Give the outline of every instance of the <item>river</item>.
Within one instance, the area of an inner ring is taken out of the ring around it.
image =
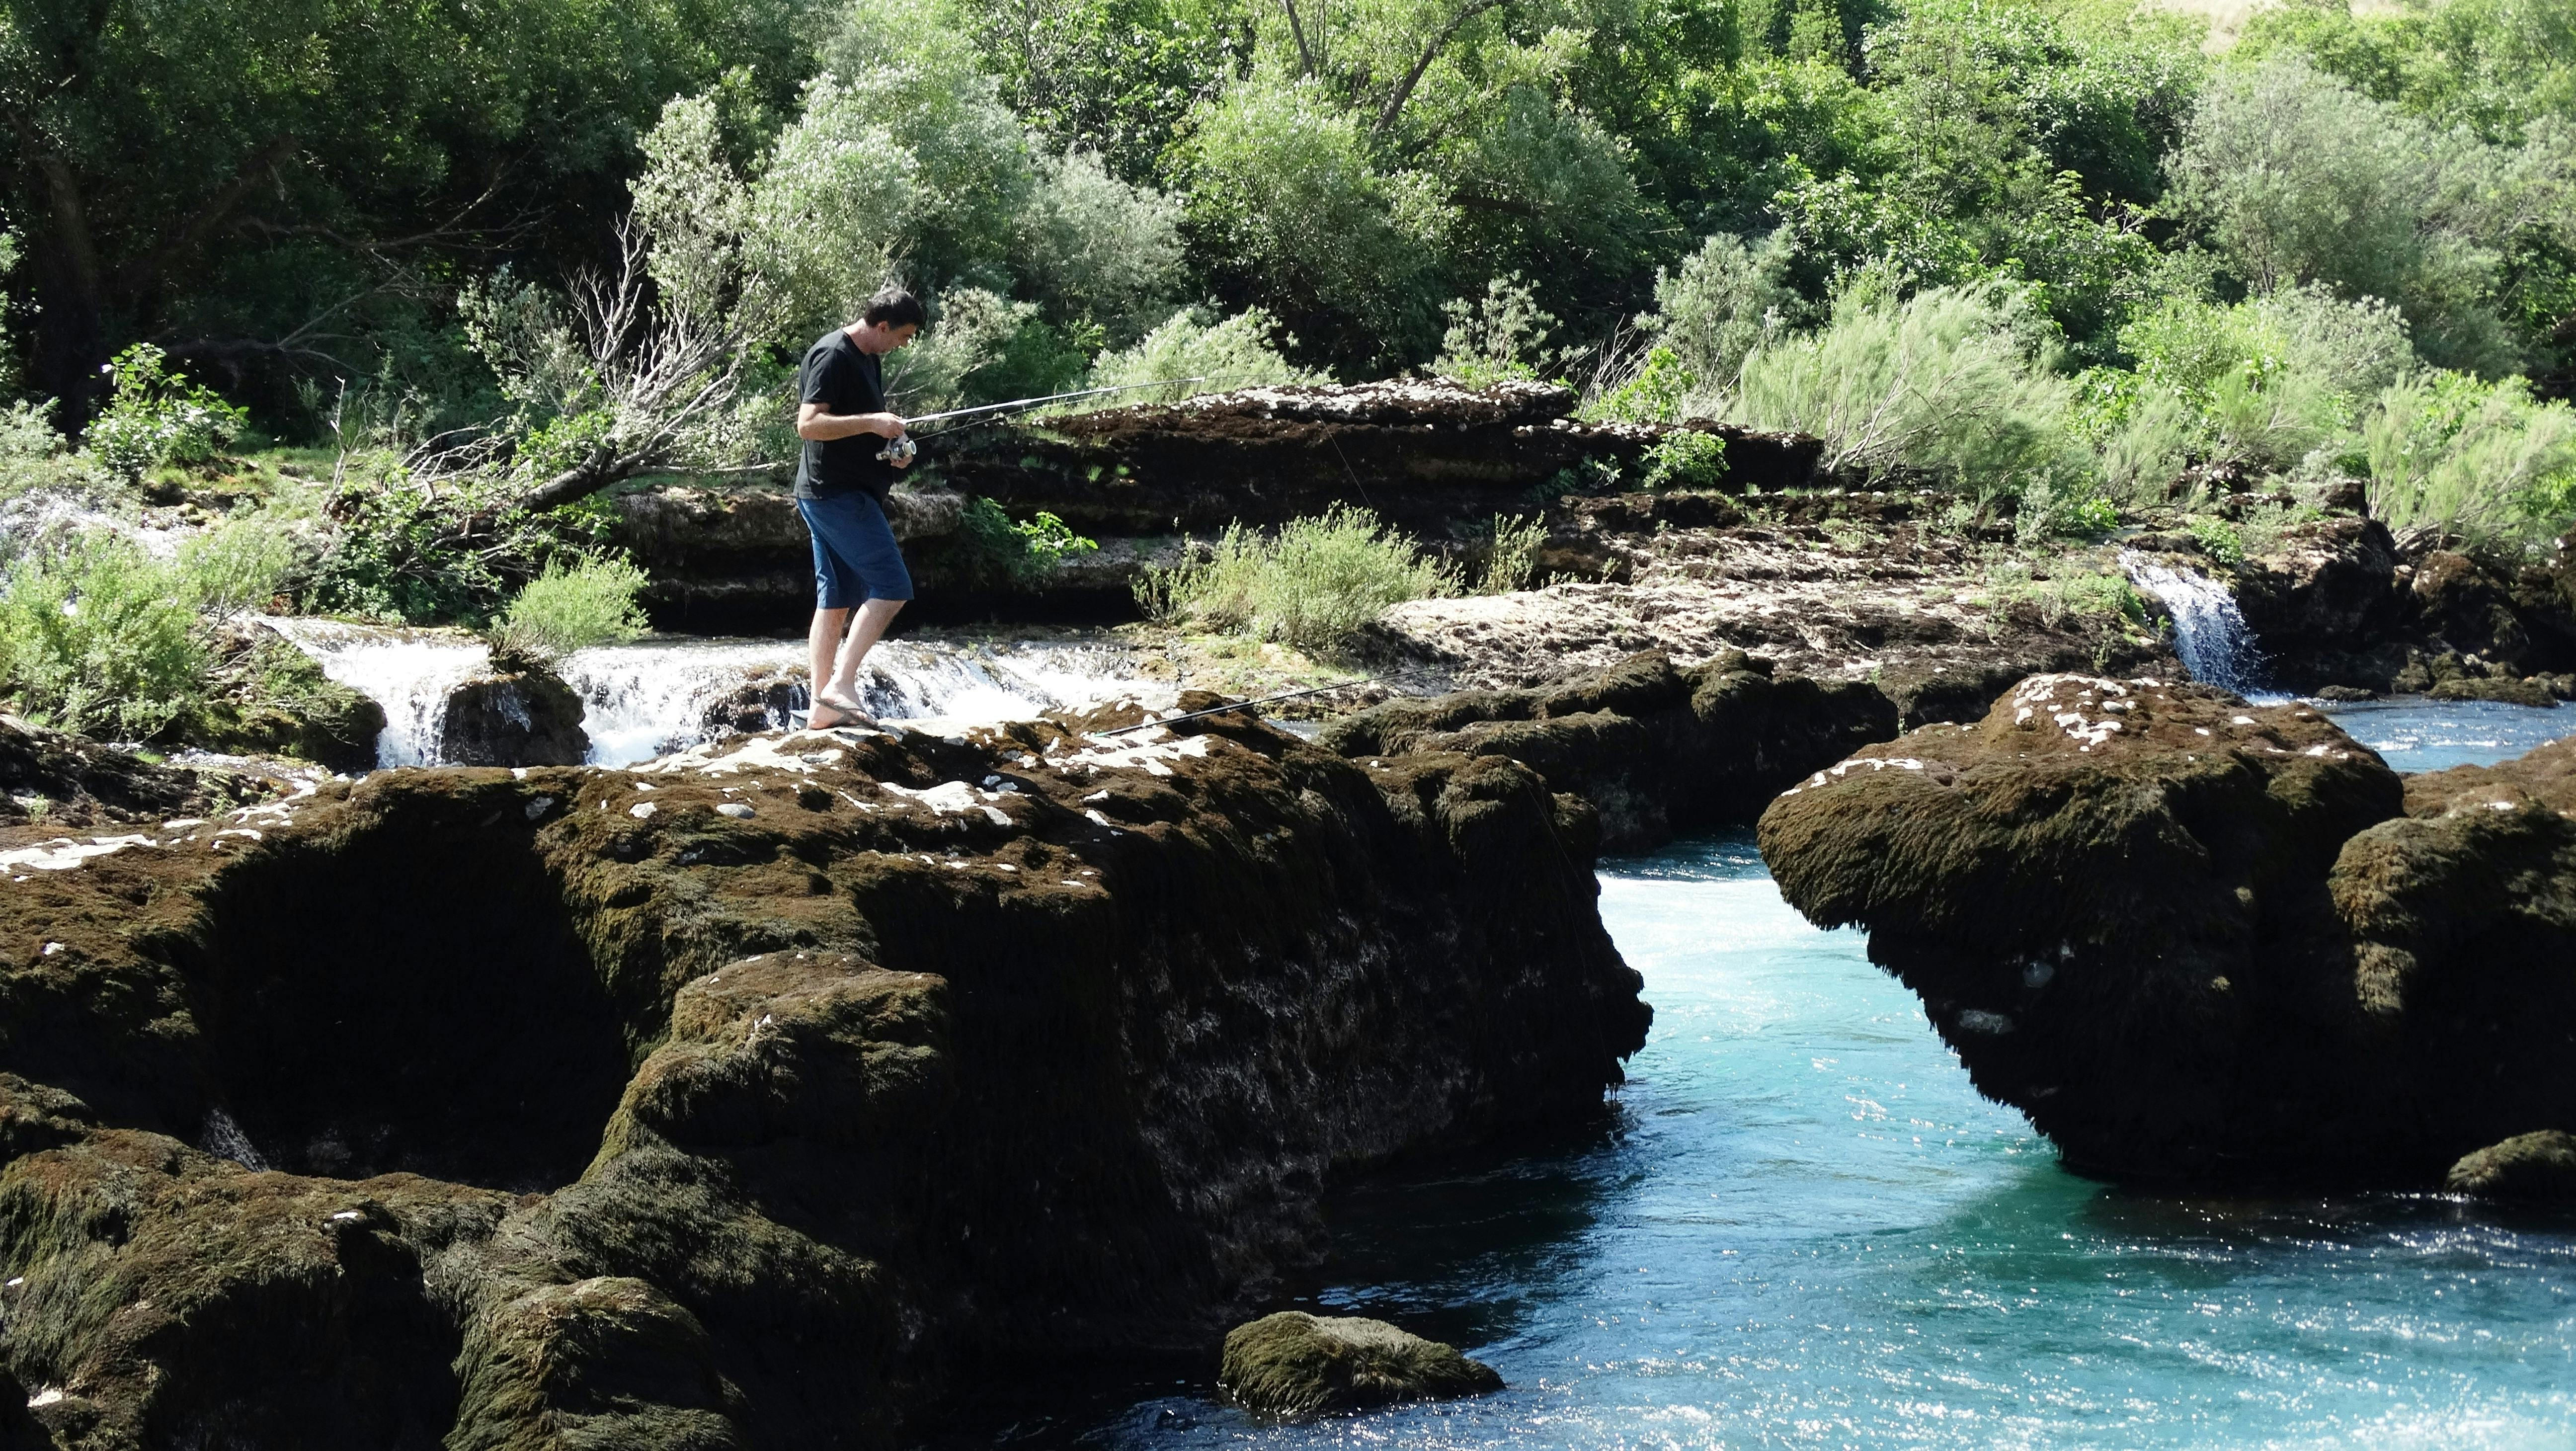
[[[1125,1448],[1985,1448],[2576,1448],[2576,1216],[2490,1209],[2435,1195],[2280,1197],[2181,1195],[2110,1186],[2069,1174],[2019,1114],[1980,1098],[1906,989],[1868,964],[1860,932],[1817,932],[1781,901],[1746,833],[1603,864],[1602,915],[1658,1013],[1606,1127],[1585,1141],[1505,1161],[1428,1168],[1345,1191],[1332,1206],[1333,1260],[1302,1308],[1383,1318],[1463,1346],[1501,1370],[1511,1388],[1481,1401],[1398,1408],[1299,1426],[1264,1425],[1218,1404],[1204,1375],[1109,1407],[1021,1423],[1029,1442]],[[2418,702],[2351,711],[2346,723],[2403,769],[2500,759],[2576,727],[2576,712]]]

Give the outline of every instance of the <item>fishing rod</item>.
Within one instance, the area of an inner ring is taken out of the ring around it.
[[[1134,390],[1174,386],[1211,380],[1218,375],[1200,376],[1090,388],[936,413],[905,420],[906,434],[884,446],[877,457],[900,465],[908,462],[919,452],[912,431],[920,425],[972,418],[991,422],[1009,414],[1056,403]],[[930,435],[937,436],[976,424],[953,424]]]
[[[1126,727],[1091,733],[1095,738],[1105,738],[1278,702],[1397,679],[1413,672],[1400,671],[1378,676],[1308,688],[1201,710],[1159,720],[1150,720]]]

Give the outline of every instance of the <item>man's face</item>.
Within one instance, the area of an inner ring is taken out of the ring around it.
[[[888,354],[905,346],[914,339],[919,330],[915,324],[890,325],[882,323],[862,325],[856,337],[865,351],[879,355]]]

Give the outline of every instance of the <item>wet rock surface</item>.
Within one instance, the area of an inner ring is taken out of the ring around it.
[[[1983,1092],[2024,1110],[2076,1166],[2115,1174],[2425,1184],[2476,1146],[2576,1117],[2576,985],[2562,970],[2576,946],[2576,747],[2562,741],[2504,765],[2401,778],[2319,715],[2299,705],[2257,708],[2200,687],[2058,675],[2025,681],[1974,726],[1935,725],[1863,751],[1783,795],[1761,818],[1761,847],[1788,899],[1818,924],[1867,926],[1872,958],[1912,986]]]
[[[1226,1336],[1219,1379],[1229,1399],[1255,1413],[1285,1417],[1305,1417],[1403,1401],[1449,1399],[1494,1392],[1505,1387],[1501,1375],[1450,1346],[1419,1337],[1383,1321],[1358,1317],[1322,1317],[1288,1310],[1237,1327]]]
[[[1317,743],[1344,756],[1369,757],[1421,750],[1510,758],[1537,770],[1554,788],[1581,795],[1600,813],[1603,849],[1634,852],[1662,844],[1678,833],[1752,820],[1780,789],[1864,744],[1895,735],[1898,710],[1878,689],[1864,682],[1824,682],[1777,674],[1770,662],[1732,651],[1686,671],[1654,652],[1541,689],[1463,692],[1430,699],[1389,701],[1326,727]]]
[[[2576,1136],[2554,1129],[2520,1135],[2464,1156],[2448,1171],[2444,1187],[2451,1192],[2495,1199],[2513,1199],[2561,1203],[2576,1201]]]
[[[890,1446],[915,1412],[985,1363],[1194,1344],[1320,1251],[1316,1201],[1328,1173],[1594,1114],[1650,1016],[1592,909],[1591,812],[1508,759],[1420,752],[1362,766],[1236,718],[1099,740],[1051,722],[905,738],[845,732],[742,738],[636,769],[404,769],[153,830],[0,893],[0,1362],[66,1445]]]
[[[472,766],[578,765],[589,751],[582,700],[552,668],[533,660],[496,659],[494,672],[466,679],[449,690],[441,720],[438,760],[451,765]]]

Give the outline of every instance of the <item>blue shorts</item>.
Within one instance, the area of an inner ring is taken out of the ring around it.
[[[846,610],[864,600],[909,600],[914,596],[911,578],[882,507],[866,492],[854,489],[825,499],[799,498],[798,506],[811,534],[817,584],[817,608]]]

